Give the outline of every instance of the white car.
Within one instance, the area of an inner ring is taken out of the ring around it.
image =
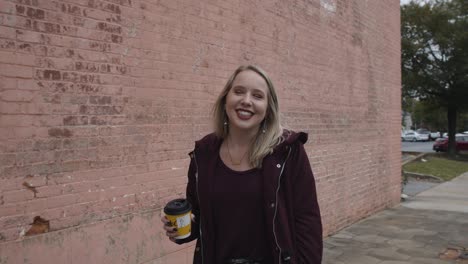
[[[442,134],[439,132],[430,132],[430,139],[432,140],[436,140],[438,138],[442,137]]]
[[[412,142],[421,141],[428,141],[429,139],[429,134],[421,134],[417,132],[411,131],[412,132],[407,132],[402,135],[402,141],[414,141]]]
[[[462,133],[456,133],[455,136],[466,136],[464,135],[468,134],[468,131],[466,131]],[[442,137],[444,138],[448,138],[448,134],[449,133],[445,132]]]

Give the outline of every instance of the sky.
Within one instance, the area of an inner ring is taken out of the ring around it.
[[[406,4],[410,2],[412,0],[400,0],[400,5]],[[428,0],[420,0],[418,1],[423,3],[425,2],[428,2]]]

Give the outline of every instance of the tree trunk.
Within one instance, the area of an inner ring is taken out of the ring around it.
[[[457,111],[457,107],[455,106],[450,106],[449,104],[447,113],[448,115],[448,152],[449,156],[454,157],[456,153],[456,143],[455,139],[456,129]]]

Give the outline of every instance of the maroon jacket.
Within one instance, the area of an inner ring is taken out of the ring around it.
[[[272,230],[267,233],[271,253],[275,259],[275,264],[285,263],[296,264],[320,264],[322,257],[322,231],[321,218],[316,193],[315,182],[308,158],[303,145],[307,140],[307,134],[286,131],[284,141],[274,149],[273,153],[265,157],[262,164],[262,173],[264,180],[264,210],[267,230]],[[213,177],[215,177],[216,160],[222,140],[210,133],[202,139],[196,142],[194,151],[190,153],[191,159],[188,175],[187,198],[192,205],[196,220],[192,224],[192,233],[189,238],[177,241],[180,245],[198,238],[194,255],[194,264],[214,264],[214,243],[212,206],[209,195],[213,187]]]

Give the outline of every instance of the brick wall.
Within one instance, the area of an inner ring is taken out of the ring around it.
[[[244,1],[210,0],[204,1],[140,0],[0,0],[0,263],[27,263],[32,258],[41,263],[190,263],[193,245],[186,247],[172,244],[162,235],[159,220],[161,207],[170,199],[184,195],[188,157],[194,141],[210,131],[209,119],[211,106],[229,75],[239,64],[259,64],[270,74],[277,87],[284,126],[310,133],[307,148],[316,178],[325,231],[327,235],[379,210],[398,203],[400,192],[400,74],[399,3],[395,1],[330,0]],[[36,216],[42,217],[44,223],[32,225]]]

